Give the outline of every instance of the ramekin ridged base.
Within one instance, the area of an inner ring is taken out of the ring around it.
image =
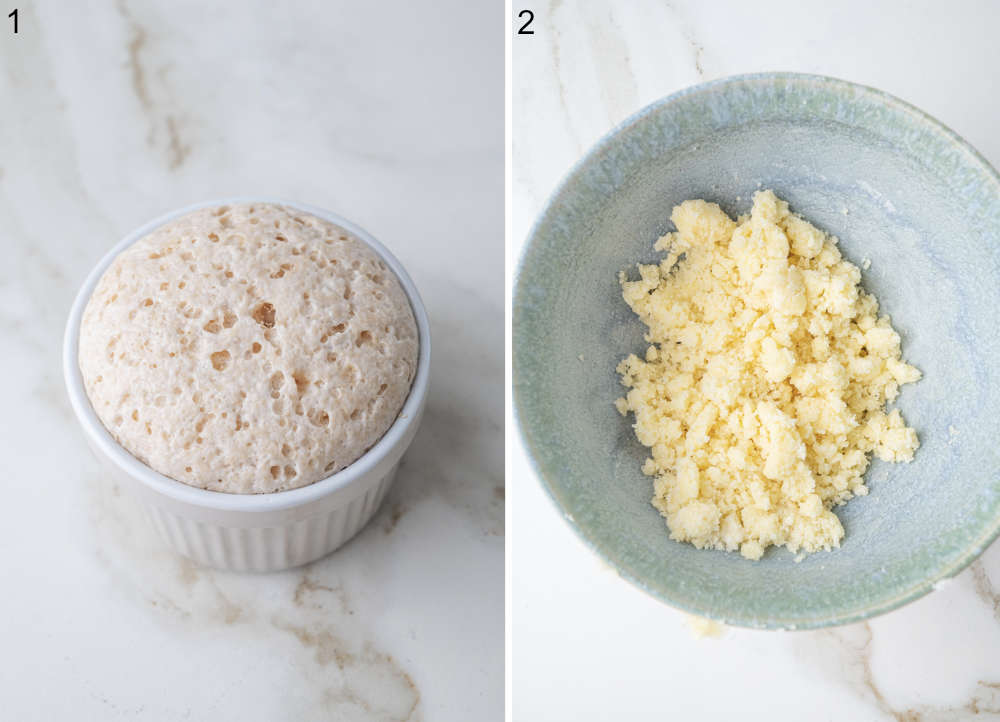
[[[376,484],[346,504],[324,512],[311,513],[299,520],[273,526],[229,526],[197,520],[168,510],[162,506],[148,502],[144,504],[148,517],[163,539],[175,550],[204,566],[237,571],[269,572],[300,566],[323,557],[339,548],[357,534],[375,514],[394,480],[398,466],[394,468]]]

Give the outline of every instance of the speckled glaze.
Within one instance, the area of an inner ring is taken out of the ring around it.
[[[825,77],[794,74],[761,74],[728,78],[687,89],[643,109],[599,142],[565,179],[535,225],[520,264],[513,301],[513,392],[523,438],[543,484],[582,538],[624,577],[658,598],[684,610],[735,625],[764,628],[812,628],[862,620],[917,598],[970,563],[1000,533],[1000,446],[996,439],[1000,412],[1000,343],[996,323],[1000,302],[1000,177],[973,148],[928,115],[880,91]],[[798,564],[786,549],[771,549],[760,562],[671,541],[660,514],[651,506],[652,480],[639,471],[647,453],[612,403],[622,392],[614,369],[621,356],[644,349],[642,324],[622,301],[616,273],[658,258],[652,242],[671,227],[668,218],[674,204],[695,197],[717,202],[732,215],[749,210],[753,190],[770,187],[810,221],[841,239],[840,249],[853,263],[872,262],[862,279],[903,337],[903,356],[925,373],[922,382],[904,388],[897,404],[920,436],[921,446],[912,464],[873,462],[866,477],[871,493],[836,510],[847,531],[841,549],[809,555]]]

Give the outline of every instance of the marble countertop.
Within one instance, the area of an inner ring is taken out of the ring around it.
[[[0,718],[15,720],[498,720],[503,704],[504,470],[502,432],[503,43],[500,11],[449,0],[432,13],[413,3],[214,3],[123,0],[86,3],[10,1],[19,8],[19,34],[0,23],[0,376],[8,382],[0,409],[0,446],[5,478],[0,607]],[[207,198],[255,194],[310,202],[353,219],[389,246],[415,278],[431,318],[435,354],[426,416],[389,497],[374,521],[344,549],[303,569],[271,575],[230,574],[201,569],[166,550],[129,497],[102,475],[72,417],[60,373],[61,334],[71,300],[90,267],[126,232],[163,212]]]
[[[718,638],[696,639],[684,614],[658,602],[619,578],[578,540],[540,488],[517,440],[509,449],[513,601],[513,720],[650,720],[654,719],[829,720],[931,720],[1000,719],[1000,544],[994,544],[979,560],[943,588],[903,608],[861,624],[810,632],[763,632],[729,628]],[[513,252],[515,256],[543,202],[569,168],[599,137],[640,107],[685,86],[728,75],[765,70],[790,70],[831,75],[878,87],[917,105],[952,127],[1000,168],[1000,138],[994,129],[1000,114],[1000,59],[993,34],[1000,23],[1000,5],[984,2],[835,2],[625,2],[546,2],[513,4],[535,10],[534,36],[513,36]]]

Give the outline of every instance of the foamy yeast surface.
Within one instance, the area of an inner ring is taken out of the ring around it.
[[[395,275],[372,249],[341,227],[297,210],[272,204],[242,204],[197,210],[160,227],[121,253],[102,276],[83,314],[79,346],[79,362],[88,395],[101,422],[124,448],[159,473],[196,487],[234,493],[266,493],[308,485],[350,465],[369,449],[394,422],[409,392],[417,365],[418,337],[412,309]]]

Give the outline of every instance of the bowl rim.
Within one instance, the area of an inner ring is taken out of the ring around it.
[[[207,509],[228,512],[268,512],[301,507],[348,487],[365,477],[402,442],[406,440],[410,427],[419,421],[420,411],[428,391],[431,353],[430,323],[423,302],[415,285],[403,266],[390,251],[362,227],[334,213],[313,205],[265,196],[239,196],[198,202],[165,213],[131,231],[108,251],[90,272],[81,286],[72,304],[65,329],[63,348],[63,373],[71,406],[87,438],[115,467],[148,488],[176,501]],[[310,484],[292,489],[267,493],[243,494],[202,489],[183,483],[158,472],[140,461],[116,441],[97,416],[86,393],[78,360],[78,347],[82,315],[97,284],[109,266],[121,252],[157,228],[179,217],[203,208],[245,203],[276,204],[310,214],[344,228],[368,245],[395,273],[410,303],[417,324],[419,345],[417,370],[406,400],[393,423],[371,448],[344,469]]]
[[[795,618],[779,615],[760,617],[734,615],[724,616],[690,605],[622,568],[600,543],[589,537],[587,532],[567,510],[560,498],[560,492],[539,466],[537,447],[519,412],[521,395],[512,358],[512,412],[526,456],[548,498],[578,538],[603,561],[616,570],[620,576],[650,596],[681,611],[715,620],[730,626],[759,629],[807,630],[859,622],[893,610],[922,597],[969,566],[1000,536],[1000,514],[987,524],[973,542],[952,562],[932,571],[918,582],[894,594],[848,610],[810,618]],[[629,116],[599,138],[563,175],[539,211],[524,241],[517,260],[512,285],[511,308],[512,330],[517,316],[517,302],[526,258],[541,227],[562,197],[593,162],[607,152],[618,137],[648,116],[685,98],[728,86],[770,83],[783,81],[850,92],[873,99],[910,118],[913,122],[942,135],[966,155],[969,161],[980,166],[993,181],[1000,195],[1000,174],[985,157],[960,135],[925,111],[899,98],[877,88],[826,75],[780,71],[766,71],[727,76],[685,87],[648,104]]]

